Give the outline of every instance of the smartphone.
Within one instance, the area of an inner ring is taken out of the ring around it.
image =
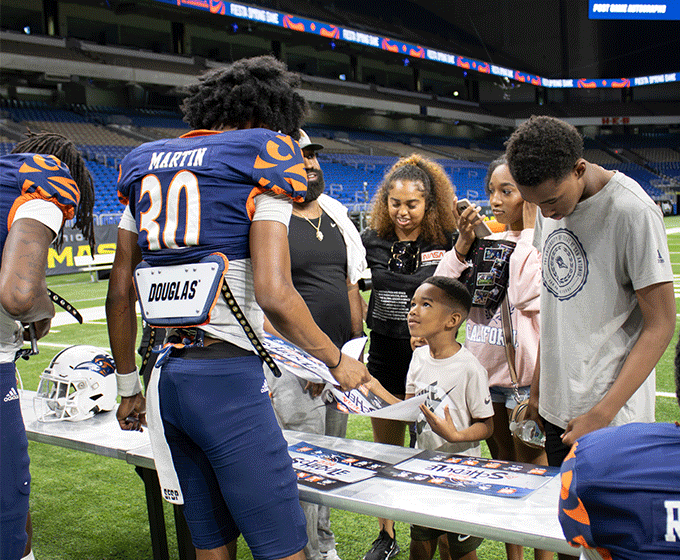
[[[482,238],[492,234],[492,232],[484,221],[475,227],[474,232],[477,238]],[[457,205],[457,209],[459,214],[460,214],[471,205],[470,201],[465,198],[458,200]]]

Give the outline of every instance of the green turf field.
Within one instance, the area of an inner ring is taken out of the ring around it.
[[[29,446],[32,477],[31,508],[34,524],[34,550],[37,560],[139,560],[152,558],[143,485],[131,466],[121,461],[32,442]],[[54,326],[50,334],[40,342],[40,355],[18,362],[25,389],[35,390],[41,372],[55,353],[71,344],[90,344],[107,347],[108,341],[103,311],[107,282],[91,283],[88,274],[48,278],[48,285],[83,312],[89,308],[103,308],[99,318],[78,326],[75,322]],[[339,556],[344,560],[360,560],[377,534],[377,524],[373,518],[333,509],[332,523],[336,536]],[[677,332],[657,368],[657,391],[674,394],[673,369],[673,349],[677,341]],[[657,421],[666,422],[680,420],[680,411],[674,398],[659,396],[657,400]],[[348,437],[372,441],[369,419],[354,416],[349,418]],[[505,558],[504,545],[486,540],[478,551],[479,560],[501,560]],[[680,234],[668,234],[674,274],[680,275]],[[408,525],[397,523],[397,535],[402,551],[397,558],[408,559]],[[171,558],[177,558],[176,545],[173,541],[174,523],[170,506],[165,504]],[[239,542],[239,560],[252,558],[244,542]],[[680,227],[680,217],[666,218],[668,228]],[[534,556],[527,552],[527,559]]]

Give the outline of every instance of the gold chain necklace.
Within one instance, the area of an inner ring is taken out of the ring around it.
[[[319,217],[318,225],[315,225],[310,219],[303,215],[299,216],[303,218],[317,231],[315,235],[318,240],[322,241],[324,237],[323,233],[320,230],[321,221],[323,212]]]

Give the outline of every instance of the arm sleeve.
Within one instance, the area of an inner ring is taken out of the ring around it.
[[[125,209],[121,217],[118,227],[121,229],[135,233],[138,233],[136,223],[129,206],[130,205],[126,205]]]
[[[477,419],[484,419],[493,417],[494,413],[491,402],[488,384],[488,375],[485,368],[480,364],[475,367],[469,366],[473,369],[468,376],[468,380],[466,388],[466,400],[471,416]]]
[[[418,370],[418,362],[421,361],[414,350],[409,366],[406,378],[405,387],[405,394],[417,394],[416,379],[416,374]]]
[[[19,207],[15,213],[12,223],[21,218],[30,218],[39,221],[52,230],[56,235],[59,231],[63,222],[64,217],[61,209],[56,205],[44,199],[34,199],[26,202]]]
[[[288,228],[292,211],[292,202],[286,195],[276,195],[271,191],[267,191],[256,196],[254,200],[255,206],[255,212],[253,217],[253,221],[277,221],[282,223]]]
[[[670,262],[667,237],[664,224],[659,211],[656,207],[647,206],[629,217],[627,230],[629,234],[626,242],[623,246],[625,253],[622,257],[630,276],[635,291],[657,283],[673,281],[673,275]]]

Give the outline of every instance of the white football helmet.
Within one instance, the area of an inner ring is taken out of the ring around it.
[[[97,412],[112,410],[116,404],[117,386],[115,375],[115,363],[105,349],[86,345],[75,345],[59,352],[52,360],[47,368],[43,371],[34,401],[34,408],[38,421],[51,422],[64,420],[78,421],[90,418]]]

